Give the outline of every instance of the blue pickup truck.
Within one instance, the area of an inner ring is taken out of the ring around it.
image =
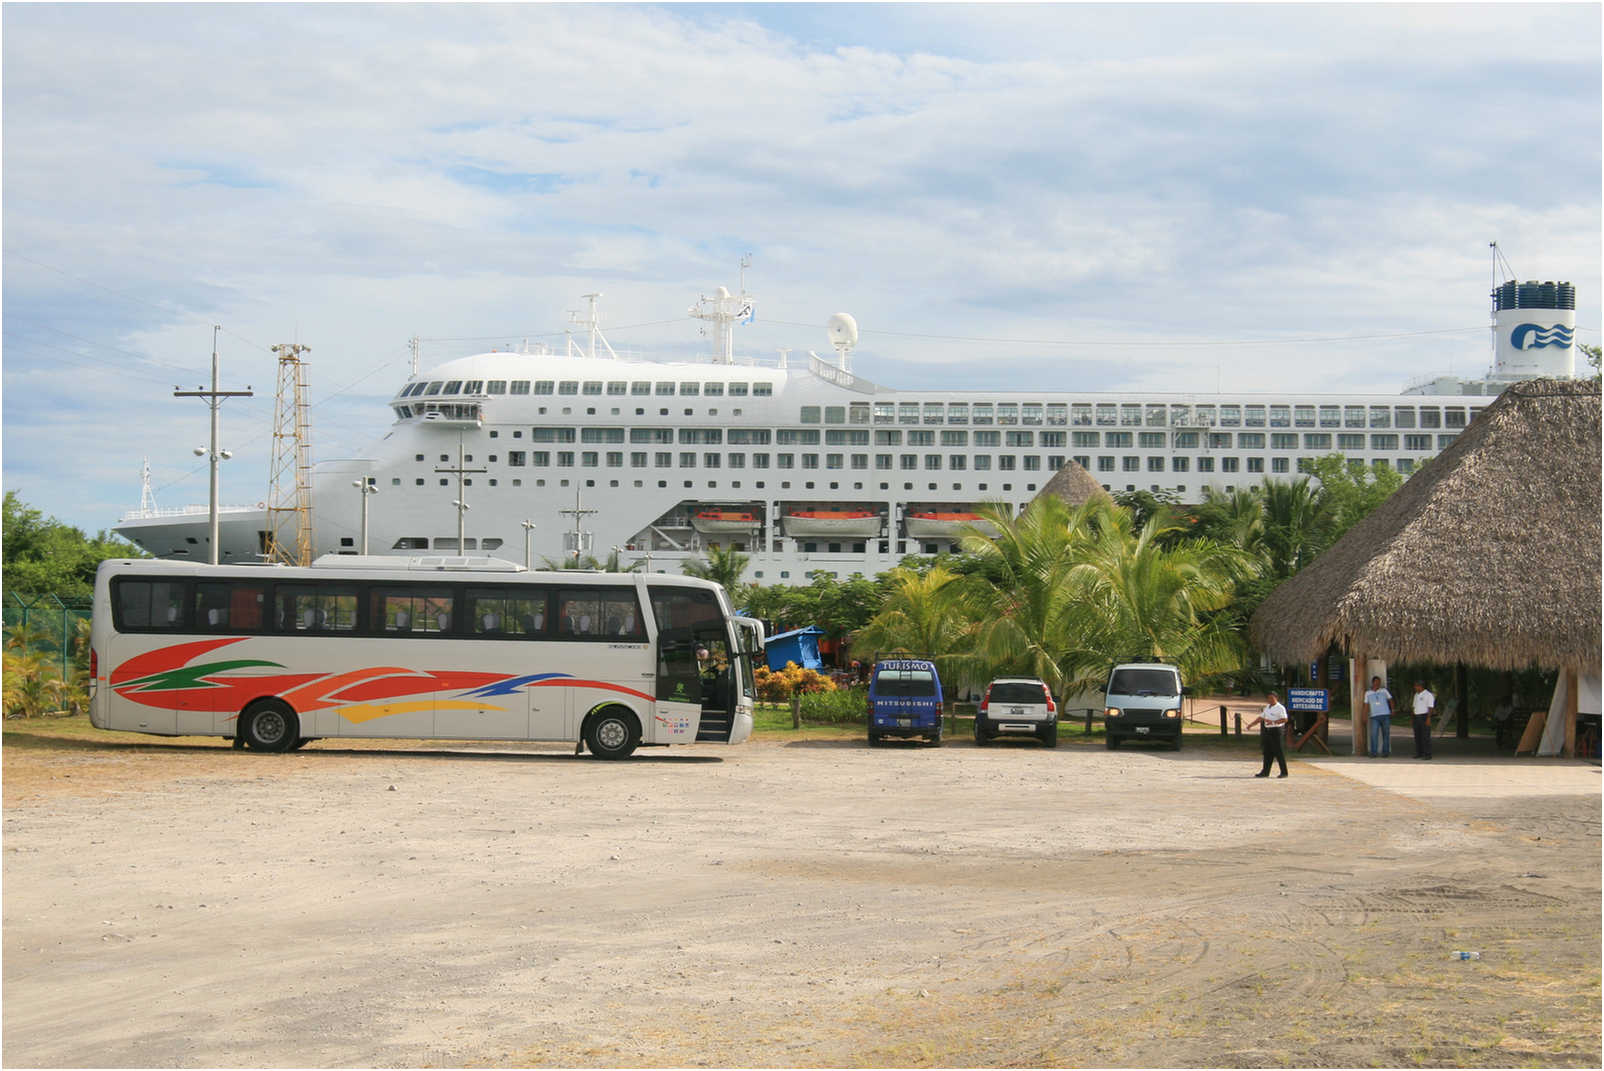
[[[933,662],[925,659],[884,659],[874,666],[868,696],[868,743],[875,747],[885,737],[906,738],[923,737],[936,747],[941,745],[943,697],[939,675]]]

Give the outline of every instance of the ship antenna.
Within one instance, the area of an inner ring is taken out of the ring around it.
[[[415,334],[409,339],[410,359],[410,373],[412,377],[416,377],[419,371],[420,351],[421,339]]]
[[[587,356],[593,358],[597,357],[597,346],[598,340],[610,358],[617,360],[617,355],[600,331],[597,303],[604,294],[598,292],[582,295],[588,303],[588,312],[584,319],[580,319],[580,314],[574,311],[570,312],[570,324],[586,328],[589,336],[588,351]],[[572,335],[569,331],[569,356],[573,355]]]
[[[754,299],[745,289],[745,272],[751,261],[750,255],[744,255],[740,262],[740,293],[732,295],[725,287],[719,287],[712,298],[702,296],[688,312],[691,317],[712,324],[712,364],[734,364],[733,327],[736,323],[750,324],[754,317]]]

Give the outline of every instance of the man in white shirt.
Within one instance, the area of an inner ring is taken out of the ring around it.
[[[1288,721],[1287,711],[1279,701],[1277,693],[1273,692],[1268,693],[1268,703],[1258,717],[1247,728],[1261,727],[1261,749],[1263,756],[1263,768],[1255,777],[1268,777],[1273,760],[1279,763],[1279,778],[1286,778],[1288,774],[1284,744],[1285,732]]]
[[[1413,729],[1415,745],[1415,758],[1428,760],[1432,758],[1431,736],[1435,697],[1425,686],[1424,682],[1416,680],[1414,684],[1413,707]]]
[[[1374,676],[1371,682],[1371,688],[1362,696],[1369,712],[1368,752],[1371,757],[1390,757],[1390,721],[1393,711],[1391,693],[1382,685],[1380,676]]]

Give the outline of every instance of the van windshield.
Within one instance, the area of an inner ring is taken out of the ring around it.
[[[934,675],[929,670],[911,669],[889,669],[880,671],[875,684],[876,693],[881,697],[934,697],[936,690]]]
[[[1144,696],[1173,696],[1181,694],[1178,676],[1174,671],[1162,669],[1119,669],[1114,671],[1108,689],[1109,694]]]
[[[989,696],[990,702],[1002,704],[1040,704],[1046,701],[1043,686],[1035,683],[1021,682],[1004,682],[992,684]]]

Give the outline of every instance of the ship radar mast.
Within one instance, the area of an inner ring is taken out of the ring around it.
[[[838,367],[844,372],[850,372],[850,355],[858,341],[859,333],[855,319],[849,314],[843,312],[832,315],[827,322],[827,331],[832,345],[836,351]]]
[[[740,293],[732,295],[724,286],[718,287],[713,297],[700,297],[697,304],[689,309],[689,316],[711,324],[711,358],[713,364],[734,364],[733,339],[733,327],[737,321],[744,324],[751,322],[754,315],[754,299],[745,289],[745,272],[752,262],[747,254],[740,259]]]
[[[616,360],[617,355],[600,331],[597,302],[604,294],[597,292],[583,295],[588,304],[588,309],[583,319],[578,311],[569,311],[570,325],[582,328],[588,333],[588,347],[585,355],[592,358],[597,357],[597,343],[599,342],[609,357]],[[575,356],[575,347],[572,331],[567,331],[567,356]]]

